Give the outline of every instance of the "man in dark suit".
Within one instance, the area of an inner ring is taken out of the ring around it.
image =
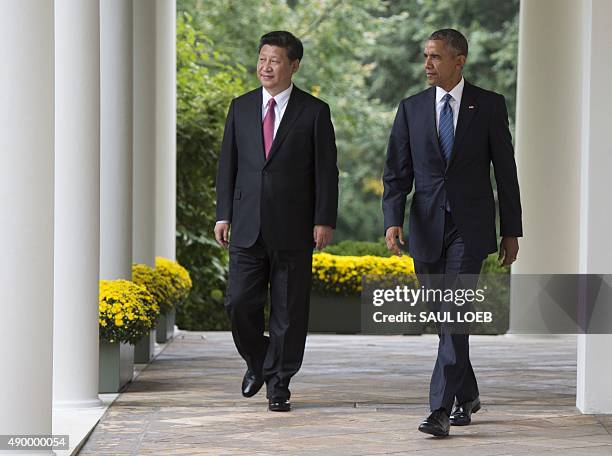
[[[289,381],[302,364],[308,322],[313,246],[321,250],[331,241],[337,218],[338,187],[335,136],[328,105],[292,84],[292,76],[298,69],[303,53],[302,43],[289,32],[277,31],[261,36],[257,74],[262,86],[233,100],[227,118],[217,173],[217,221],[214,234],[218,243],[229,248],[230,263],[226,306],[231,322],[234,341],[248,368],[242,382],[242,393],[246,398],[255,395],[266,382],[270,411],[290,411]],[[270,297],[269,337],[264,335],[264,309],[268,292]]]
[[[431,88],[401,101],[391,132],[384,173],[383,210],[386,242],[389,249],[401,256],[400,244],[404,244],[403,227],[406,198],[414,186],[409,223],[408,250],[414,261],[417,276],[427,287],[433,275],[456,276],[460,274],[478,274],[487,255],[497,250],[495,219],[495,205],[490,176],[491,161],[494,168],[499,203],[501,240],[499,258],[505,266],[514,262],[518,253],[518,237],[522,236],[521,208],[517,175],[505,101],[502,95],[477,87],[464,80],[462,72],[468,53],[467,41],[461,33],[452,29],[444,29],[433,33],[427,41],[424,52],[426,77]],[[448,436],[450,425],[465,425],[471,423],[471,414],[480,408],[479,390],[469,356],[468,334],[454,333],[440,326],[438,355],[430,383],[430,414],[419,426],[420,431],[438,436]]]

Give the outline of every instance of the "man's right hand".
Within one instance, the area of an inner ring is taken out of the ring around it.
[[[219,222],[215,224],[214,230],[215,238],[218,244],[223,247],[227,248],[229,244],[229,239],[230,223],[224,222]]]
[[[386,244],[389,250],[395,254],[395,255],[402,256],[402,252],[397,242],[399,240],[400,245],[404,245],[403,231],[401,226],[392,226],[387,229],[385,237]]]

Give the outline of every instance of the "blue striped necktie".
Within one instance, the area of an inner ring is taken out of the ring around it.
[[[454,140],[454,133],[453,110],[450,104],[451,95],[448,92],[442,99],[444,102],[440,115],[439,124],[439,139],[442,151],[447,166],[451,157]]]

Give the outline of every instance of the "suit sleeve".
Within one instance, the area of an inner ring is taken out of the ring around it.
[[[382,200],[382,206],[384,218],[384,227],[385,233],[390,226],[403,226],[407,196],[412,190],[414,175],[410,145],[409,131],[404,101],[398,108],[389,139],[383,175],[383,182],[384,188]]]
[[[337,219],[338,197],[338,182],[337,151],[335,141],[335,134],[331,118],[330,110],[328,105],[324,105],[316,117],[314,127],[315,184],[315,200],[314,225],[326,225],[335,228]]]
[[[216,183],[216,221],[223,220],[232,221],[232,212],[234,188],[237,171],[237,153],[235,137],[234,106],[234,101],[231,102],[226,121],[218,164]]]
[[[500,236],[522,237],[522,219],[519,187],[513,146],[508,124],[508,117],[505,98],[500,94],[495,103],[495,111],[491,119],[489,131],[489,143],[497,187],[500,217]]]

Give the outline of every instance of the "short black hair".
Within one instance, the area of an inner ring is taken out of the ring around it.
[[[278,46],[284,48],[290,61],[301,60],[303,56],[303,46],[300,40],[288,31],[272,31],[261,36],[259,44],[258,53],[264,45]]]
[[[467,40],[464,35],[454,29],[449,28],[445,29],[441,29],[434,32],[429,36],[428,40],[439,40],[444,41],[445,45],[453,51],[454,51],[456,55],[464,55],[466,58],[468,54],[468,44]]]

